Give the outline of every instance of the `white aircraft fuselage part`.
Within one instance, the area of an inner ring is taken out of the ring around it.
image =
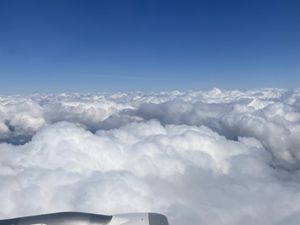
[[[166,216],[160,214],[152,213],[135,213],[112,215],[113,216],[95,214],[76,212],[60,212],[62,213],[57,213],[40,215],[24,217],[15,218],[11,219],[0,220],[0,225],[169,225]]]

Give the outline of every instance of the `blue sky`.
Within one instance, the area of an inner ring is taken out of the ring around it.
[[[124,0],[67,0],[25,0],[1,0],[0,5],[0,94],[11,94],[37,92],[110,91],[192,89],[208,89],[213,87],[228,88],[250,88],[271,87],[294,88],[299,87],[300,74],[300,1],[295,0],[249,1],[216,0],[202,1]]]

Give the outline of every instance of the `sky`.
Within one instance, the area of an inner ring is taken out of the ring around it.
[[[0,5],[0,94],[11,94],[41,92],[72,92],[123,91],[139,90],[143,91],[201,89],[209,89],[215,87],[227,89],[235,88],[242,89],[268,87],[297,88],[300,80],[300,2],[295,0],[269,1],[264,0],[258,1],[211,0],[207,1],[173,1],[93,0],[79,1],[53,0],[49,1],[27,0],[1,0]]]

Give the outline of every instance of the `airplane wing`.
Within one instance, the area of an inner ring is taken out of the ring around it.
[[[167,217],[161,214],[151,213],[135,213],[112,215],[110,216],[106,215],[92,214],[88,213],[74,212],[64,212],[60,213],[57,213],[40,215],[24,217],[16,218],[12,219],[0,220],[0,225],[169,225],[168,222]]]

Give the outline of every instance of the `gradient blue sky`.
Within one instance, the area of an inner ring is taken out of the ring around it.
[[[299,87],[300,75],[300,1],[295,0],[269,1],[241,0],[237,1],[227,0],[192,1],[186,0],[179,1],[131,0],[42,0],[0,0],[0,94],[7,94],[37,92],[110,91],[192,89],[208,89],[213,87],[228,88],[249,88],[272,87],[294,88]]]

